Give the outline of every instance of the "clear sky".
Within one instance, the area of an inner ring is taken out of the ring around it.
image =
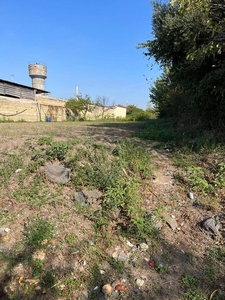
[[[38,62],[47,66],[48,76],[45,83],[45,89],[51,92],[51,96],[67,99],[75,96],[75,88],[77,84],[82,95],[88,94],[93,101],[99,96],[109,97],[109,104],[133,104],[145,110],[149,99],[149,85],[145,78],[152,84],[159,74],[159,69],[153,60],[148,61],[144,55],[142,49],[136,49],[137,43],[152,39],[152,6],[149,0],[92,0],[0,0],[0,9],[1,13],[0,24],[1,39],[0,54],[0,78],[31,86],[31,79],[28,74],[28,65]],[[153,69],[150,68],[153,62]]]

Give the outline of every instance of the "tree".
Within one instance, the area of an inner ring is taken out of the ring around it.
[[[146,117],[145,111],[144,110],[139,108],[134,105],[128,105],[127,108],[126,115],[126,119],[129,121],[143,121]]]
[[[76,99],[75,98],[71,98],[67,100],[65,107],[68,109],[73,112],[74,117],[80,116],[80,113],[85,120],[86,118],[87,112],[91,112],[93,109],[92,101],[91,100],[90,96],[86,95],[83,99],[82,95],[78,95]]]
[[[101,119],[104,119],[105,115],[106,112],[110,109],[108,105],[109,105],[109,98],[108,98],[104,96],[97,96],[95,103],[95,106],[99,107],[101,112],[100,115],[101,113]]]
[[[164,70],[162,77],[155,82],[155,86],[150,88],[150,96],[155,106],[158,110],[160,116],[168,116],[177,118],[181,121],[196,122],[210,128],[225,124],[225,82],[224,80],[225,70],[225,6],[224,1],[218,0],[204,0],[200,1],[194,0],[174,0],[167,4],[162,5],[154,3],[153,25],[154,39],[146,42],[139,45],[138,47],[148,49],[145,53],[146,57],[154,57]]]

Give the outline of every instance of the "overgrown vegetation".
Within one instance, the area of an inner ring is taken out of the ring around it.
[[[204,138],[191,132],[177,131],[176,121],[160,120],[149,120],[136,134],[142,139],[123,139],[109,143],[95,141],[91,138],[65,139],[64,133],[60,141],[51,134],[27,140],[20,150],[0,153],[0,163],[2,175],[1,194],[5,206],[10,196],[13,205],[20,206],[20,211],[9,211],[4,205],[0,215],[0,224],[2,228],[10,228],[10,224],[16,224],[21,229],[17,231],[18,239],[11,248],[6,248],[11,232],[4,233],[0,244],[0,276],[3,287],[0,292],[15,299],[26,299],[26,297],[62,297],[69,299],[82,297],[84,290],[90,299],[98,299],[102,286],[114,278],[121,280],[125,277],[134,291],[141,290],[132,278],[132,268],[138,268],[138,272],[149,272],[149,276],[168,276],[171,280],[174,266],[171,261],[181,252],[179,244],[176,250],[163,242],[161,232],[154,220],[164,222],[164,213],[168,211],[175,212],[182,209],[177,203],[191,190],[195,195],[193,206],[213,215],[221,210],[221,199],[223,199],[225,186],[224,147],[205,132]],[[202,271],[196,269],[195,254],[184,252],[186,269],[182,271],[178,281],[180,299],[207,299],[222,300],[224,295],[221,290],[216,291],[215,285],[223,282],[225,252],[223,244],[215,244],[211,242],[201,258]],[[168,153],[178,169],[174,176],[180,194],[169,195],[171,202],[164,203],[164,194],[156,196],[151,183],[155,172],[150,153],[143,139],[152,140],[152,145],[157,150]],[[40,171],[41,165],[57,163],[71,169],[71,180],[62,186],[48,181]],[[82,205],[73,201],[72,193],[84,190],[96,190],[101,192],[97,210],[90,205]],[[129,248],[131,244],[129,257],[125,261],[119,260],[112,255],[118,245]],[[130,293],[122,292],[117,295],[122,299],[130,299]],[[161,262],[157,263],[154,259],[155,252],[161,253]],[[149,247],[146,252],[139,249],[143,242]],[[173,236],[179,235],[178,230]],[[152,204],[155,198],[154,210]]]
[[[140,44],[140,48],[147,48],[145,55],[148,57],[153,57],[161,66],[163,70],[162,76],[156,80],[155,85],[150,88],[150,98],[155,107],[158,112],[159,117],[166,118],[170,117],[174,118],[181,124],[188,128],[195,124],[196,130],[209,129],[219,129],[224,132],[225,100],[224,96],[225,54],[224,44],[225,40],[224,30],[225,28],[225,6],[223,1],[217,0],[192,1],[177,0],[164,4],[154,3],[153,24],[154,39],[150,40],[145,43]]]

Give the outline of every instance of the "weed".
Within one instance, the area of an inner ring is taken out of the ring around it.
[[[64,160],[67,153],[72,147],[71,143],[62,141],[63,142],[53,142],[47,147],[46,152],[46,156],[50,159],[59,159],[57,160],[62,161]]]
[[[32,268],[32,272],[34,277],[41,276],[39,275],[43,273],[43,271],[44,261],[39,259],[35,259],[33,260],[32,261],[32,265],[31,263]]]
[[[154,240],[158,240],[159,238],[159,232],[153,225],[151,219],[147,218],[144,216],[138,215],[140,216],[134,216],[130,221],[130,225],[128,231],[130,235],[131,235],[137,240],[141,242],[145,241]]]
[[[31,220],[28,220],[26,227],[26,229],[23,234],[25,239],[25,243],[29,248],[34,250],[44,248],[48,247],[47,246],[49,241],[54,237],[55,233],[55,227],[52,223],[45,219],[44,219],[38,215],[37,216],[37,217]]]
[[[52,142],[53,138],[48,136],[45,136],[38,138],[37,143],[37,145],[41,146],[46,145],[50,145]]]
[[[0,188],[2,185],[7,186],[13,173],[15,173],[17,169],[21,169],[23,166],[23,156],[21,155],[9,154],[6,158],[1,161],[0,162],[1,166],[0,171]]]
[[[212,191],[212,185],[208,183],[206,179],[204,177],[204,172],[201,167],[192,166],[187,168],[188,174],[188,181],[192,189],[195,190],[199,191],[203,194],[205,194],[211,191]]]
[[[184,290],[184,291],[182,294],[182,298],[186,300],[206,300],[206,299],[202,294],[199,288],[199,280],[194,276],[187,274],[181,279],[181,285]]]

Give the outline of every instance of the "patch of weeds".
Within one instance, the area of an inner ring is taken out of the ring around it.
[[[196,201],[196,205],[201,207],[207,210],[216,211],[219,209],[219,200],[220,202],[219,198],[212,195],[203,195],[205,196],[200,198]]]
[[[131,218],[128,230],[129,235],[133,236],[134,238],[140,242],[142,242],[150,240],[159,240],[159,230],[156,229],[152,223],[152,220],[148,218],[147,218],[143,215],[139,215]]]
[[[47,157],[45,153],[42,149],[38,149],[36,150],[32,153],[31,158],[32,161],[36,162],[37,166],[38,164],[39,166],[44,164],[47,159]]]
[[[188,176],[188,181],[190,185],[193,190],[201,192],[203,194],[205,194],[212,191],[212,186],[205,178],[205,173],[201,167],[193,166],[191,166],[187,168],[188,173],[187,178]]]
[[[189,300],[206,300],[206,299],[202,294],[199,287],[200,283],[198,278],[194,276],[187,274],[181,279],[181,286],[184,291],[182,294],[182,299]]]
[[[56,275],[54,274],[54,270],[45,270],[41,277],[41,281],[40,282],[42,286],[44,289],[53,288],[56,283]]]
[[[215,177],[214,183],[216,187],[220,188],[224,188],[225,186],[225,163],[223,162],[222,162],[218,164],[218,169],[217,173]]]
[[[113,185],[109,186],[105,194],[104,193],[103,207],[104,211],[110,213],[113,209],[117,208],[127,215],[131,214],[139,208],[141,203],[138,194],[138,184],[134,181],[125,181],[123,178],[120,182],[119,179],[115,185]]]
[[[45,136],[38,138],[37,143],[37,145],[41,146],[46,145],[50,145],[52,142],[53,138],[49,136]]]
[[[118,274],[123,274],[126,268],[125,266],[125,262],[123,261],[117,261],[112,257],[108,257],[107,260],[109,264],[110,264],[112,268],[118,272]]]
[[[37,217],[30,220],[28,218],[27,224],[23,233],[25,239],[24,241],[26,245],[30,248],[34,250],[38,249],[45,248],[47,247],[48,243],[55,235],[55,225],[47,220],[38,215],[37,216]]]
[[[62,161],[65,159],[66,155],[68,152],[72,147],[71,143],[70,143],[67,141],[62,141],[60,142],[52,142],[47,148],[45,153],[48,158],[53,160],[55,159],[59,159],[57,160]]]
[[[38,259],[34,259],[34,261],[33,259],[31,264],[32,268],[32,274],[35,278],[36,277],[40,276],[43,272],[43,267],[45,263],[43,260]]]
[[[89,291],[89,295],[88,293],[90,299],[94,299],[98,300],[99,299],[99,295],[98,297],[100,287],[103,285],[103,281],[98,264],[94,264],[89,270],[89,273],[90,275],[87,281],[87,284],[86,284]],[[96,285],[99,288],[95,290]]]
[[[67,233],[69,234],[66,234],[65,238],[65,242],[69,244],[69,246],[74,246],[76,241],[77,241],[77,239],[76,235],[72,233]]]
[[[65,277],[59,282],[61,283],[57,284],[57,293],[58,295],[66,297],[66,299],[70,300],[74,299],[74,293],[77,291],[86,283],[87,279],[87,275],[81,272],[73,273],[74,272],[70,272],[65,275]]]
[[[0,212],[0,226],[1,226],[10,221],[14,219],[17,214],[18,213],[16,213]]]
[[[21,169],[23,166],[23,157],[22,155],[18,155],[10,154],[11,155],[7,155],[7,157],[1,161],[0,162],[1,167],[0,170],[0,187],[4,185],[5,186],[7,186],[9,183],[11,176],[15,173],[17,169]]]
[[[127,140],[126,141],[120,142],[117,145],[113,151],[113,154],[119,158],[124,163],[124,167],[128,167],[129,171],[132,172],[132,175],[136,176],[142,179],[150,178],[153,174],[152,168],[150,166],[150,162],[151,162],[149,153],[148,153],[144,147],[136,146],[138,145],[133,144]]]
[[[35,176],[32,182],[28,185],[23,184],[21,183],[18,188],[18,189],[13,192],[12,194],[15,199],[21,202],[27,203],[33,207],[38,207],[43,204],[46,203],[50,196],[51,195],[49,191],[47,186],[44,185],[42,181],[42,177],[38,176]]]

